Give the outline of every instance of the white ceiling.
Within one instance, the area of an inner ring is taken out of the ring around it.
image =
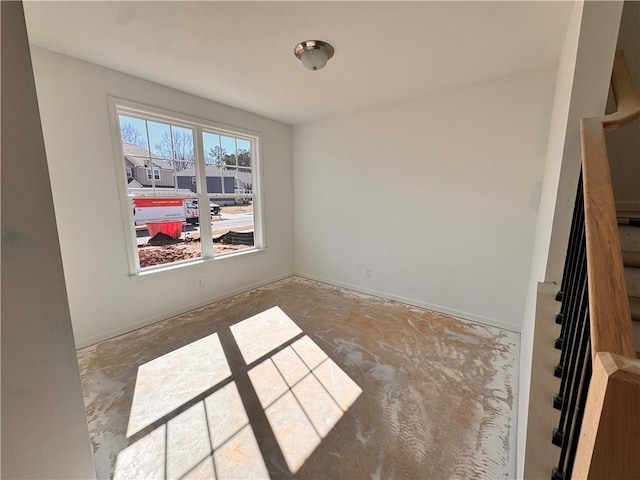
[[[296,124],[375,106],[407,100],[452,87],[471,84],[522,72],[553,67],[558,61],[572,4],[568,2],[245,2],[28,2],[24,4],[31,44],[79,58],[288,123]],[[307,39],[324,39],[335,47],[336,53],[323,70],[314,72],[304,69],[293,53],[294,44]]]

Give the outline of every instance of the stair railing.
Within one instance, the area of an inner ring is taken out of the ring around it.
[[[638,118],[640,111],[640,99],[635,90],[622,51],[617,51],[612,74],[612,86],[617,109],[613,114],[581,120],[582,171],[579,181],[561,289],[556,298],[563,303],[555,321],[563,326],[555,346],[561,350],[560,361],[553,374],[561,379],[560,389],[552,405],[561,411],[559,423],[552,436],[552,442],[560,448],[559,461],[552,474],[552,479],[623,479],[640,478],[640,360],[636,359],[612,185],[604,131],[618,128]]]

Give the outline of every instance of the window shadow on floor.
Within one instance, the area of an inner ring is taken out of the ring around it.
[[[129,445],[118,454],[114,474],[114,479],[149,478],[248,478],[288,478],[297,472],[361,394],[362,390],[337,364],[277,306],[186,345],[139,366],[127,430]]]

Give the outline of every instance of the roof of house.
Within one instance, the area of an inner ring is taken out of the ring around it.
[[[123,150],[125,159],[132,163],[135,167],[146,167],[149,159],[153,162],[153,165],[159,168],[173,170],[173,167],[169,161],[156,157],[152,157],[147,149],[138,145],[127,143],[123,143]],[[252,184],[252,179],[251,172],[242,170],[228,170],[224,169],[224,178],[236,178],[245,184]],[[206,177],[220,177],[220,168],[214,165],[207,164],[206,167]],[[195,167],[190,167],[176,172],[177,175],[183,177],[195,177]]]
[[[252,183],[252,179],[251,172],[242,170],[228,170],[224,169],[224,177],[228,177],[237,178],[245,184]],[[206,177],[220,177],[221,169],[214,165],[206,165]],[[195,177],[195,167],[184,169],[176,172],[177,176],[186,176]]]
[[[171,163],[167,160],[156,157],[152,157],[148,150],[138,145],[127,143],[123,143],[123,149],[124,157],[136,167],[146,167],[149,159],[152,161],[154,166],[164,169],[173,169]]]

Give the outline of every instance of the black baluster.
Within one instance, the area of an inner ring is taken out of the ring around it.
[[[561,325],[560,335],[556,340],[555,347],[561,349],[560,360],[554,371],[554,376],[561,378],[559,393],[554,397],[553,406],[561,411],[559,422],[552,435],[552,443],[560,447],[559,462],[552,472],[551,480],[563,480],[571,477],[591,373],[590,338],[588,286],[582,181],[580,178],[577,194],[561,289],[558,295],[562,301],[560,312],[556,317],[556,323]]]
[[[566,470],[568,478],[571,478],[573,468],[583,419],[592,372],[591,344],[589,340],[587,347],[587,352],[585,362],[584,374],[580,390],[578,404],[576,408],[576,413],[574,427],[572,431],[569,451],[567,457],[567,462]]]
[[[560,289],[556,295],[556,301],[563,301],[565,296],[566,291],[569,278],[569,273],[574,265],[573,261],[575,253],[575,248],[579,234],[578,229],[579,231],[579,209],[582,208],[582,198],[583,192],[582,175],[580,175],[577,188],[576,203],[575,201],[572,219],[571,228],[563,272],[563,275]]]

